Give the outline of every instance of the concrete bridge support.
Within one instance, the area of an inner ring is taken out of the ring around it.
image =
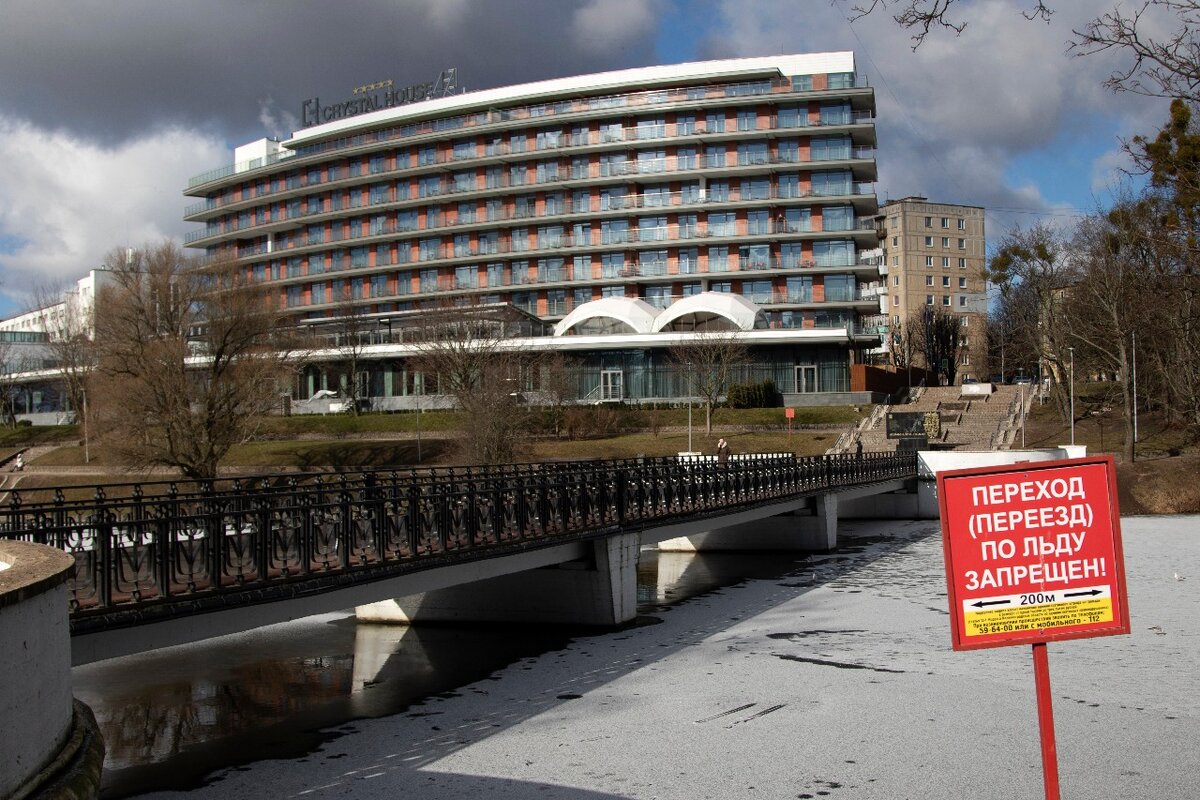
[[[637,593],[636,574],[640,537],[636,532],[598,539],[591,543],[592,553],[588,558],[356,607],[358,621],[391,624],[411,624],[429,622],[521,622],[613,626],[632,620],[636,615]]]
[[[835,549],[837,544],[837,523],[839,502],[836,494],[828,493],[805,499],[802,507],[774,516],[743,522],[660,542],[659,549],[666,552],[760,551],[788,551],[825,552]]]

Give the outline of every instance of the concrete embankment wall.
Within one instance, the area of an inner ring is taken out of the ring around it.
[[[71,690],[71,653],[66,582],[74,566],[73,558],[59,549],[22,542],[0,540],[0,745],[0,797],[96,797],[104,751],[87,707],[73,701]]]

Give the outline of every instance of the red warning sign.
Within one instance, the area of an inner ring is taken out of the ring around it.
[[[1130,633],[1115,483],[1115,464],[1109,456],[942,472],[937,477],[954,649],[961,650]]]

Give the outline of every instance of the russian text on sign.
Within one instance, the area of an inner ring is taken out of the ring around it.
[[[1075,581],[1107,576],[1106,560],[1102,557],[1088,559],[1076,559],[1038,564],[1004,566],[980,570],[968,570],[964,573],[966,590],[1016,587],[1028,582],[1038,584],[1061,583],[1065,584]]]
[[[1059,478],[1043,480],[1030,480],[1012,483],[1001,483],[974,487],[972,491],[972,499],[975,505],[1007,505],[1016,500],[1027,502],[1049,499],[1086,499],[1082,478],[1077,476],[1065,479]]]

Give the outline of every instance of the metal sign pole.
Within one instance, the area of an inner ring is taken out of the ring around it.
[[[1060,793],[1050,680],[1046,643],[1037,643],[1032,645],[1037,705],[1042,757],[1044,787],[1046,800],[1060,800]]]

